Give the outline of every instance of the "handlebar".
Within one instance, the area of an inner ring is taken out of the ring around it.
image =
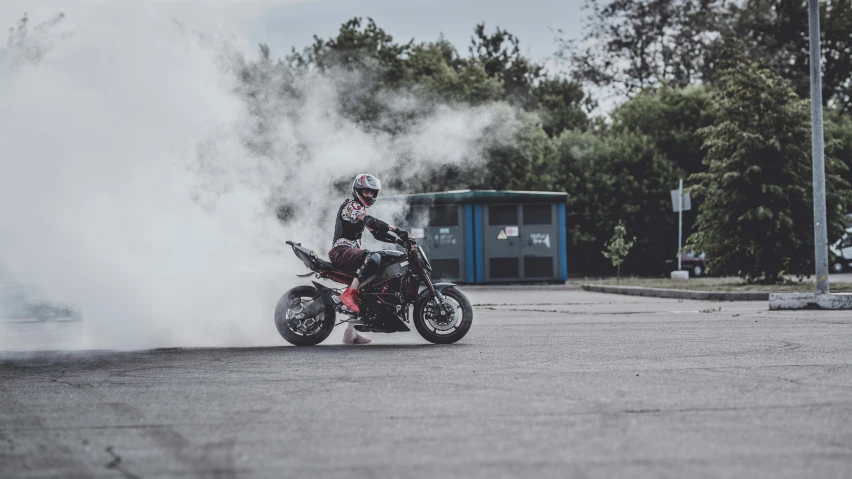
[[[416,243],[414,239],[410,238],[410,234],[406,231],[401,229],[396,229],[393,231],[399,238],[397,244],[404,247],[408,247],[410,245],[415,245]]]

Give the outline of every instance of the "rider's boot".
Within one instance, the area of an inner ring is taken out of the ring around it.
[[[364,344],[369,344],[371,340],[361,335],[354,329],[354,325],[350,323],[344,333],[343,340],[343,344],[353,344],[357,345]]]
[[[356,314],[360,313],[360,309],[357,304],[358,296],[357,298],[358,291],[350,288],[347,288],[339,298],[342,303],[348,308]]]

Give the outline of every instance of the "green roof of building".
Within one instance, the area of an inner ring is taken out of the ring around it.
[[[443,192],[402,195],[393,195],[385,196],[384,199],[405,201],[414,204],[437,204],[498,203],[563,203],[567,201],[567,193],[560,192],[521,191],[499,190],[455,190]]]

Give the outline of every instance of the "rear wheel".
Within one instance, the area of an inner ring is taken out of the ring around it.
[[[291,344],[299,346],[311,346],[319,344],[326,339],[334,328],[335,320],[335,312],[333,308],[323,304],[316,314],[309,316],[310,306],[317,306],[314,302],[323,302],[321,294],[314,286],[299,286],[284,293],[276,306],[274,317],[276,327],[280,335]]]
[[[429,300],[421,299],[415,306],[413,322],[420,335],[425,339],[436,344],[448,344],[456,342],[464,337],[472,325],[473,313],[471,304],[464,294],[452,286],[441,291],[449,310],[448,314],[442,314],[435,300]]]
[[[844,272],[845,268],[843,263],[839,261],[835,261],[832,265],[832,272],[837,274],[842,273]]]

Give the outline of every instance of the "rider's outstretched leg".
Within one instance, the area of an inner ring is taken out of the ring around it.
[[[351,323],[349,323],[343,337],[343,344],[353,344],[357,345],[364,344],[369,344],[371,340],[361,335],[354,329],[354,325]]]

